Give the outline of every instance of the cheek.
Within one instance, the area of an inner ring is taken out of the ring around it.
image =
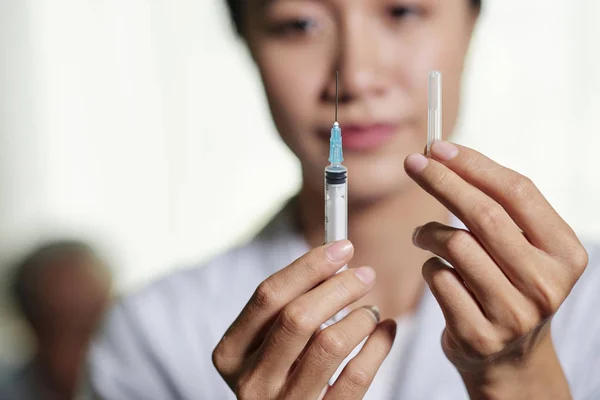
[[[451,53],[444,59],[446,62],[443,66],[444,75],[443,88],[443,111],[444,115],[443,126],[443,133],[446,138],[451,136],[458,118],[460,107],[460,98],[462,75],[464,64],[464,49],[457,49],[457,53]],[[458,58],[457,54],[463,55]]]
[[[464,24],[447,29],[454,34],[446,36],[444,43],[444,48],[441,52],[440,61],[441,67],[444,74],[443,90],[444,112],[444,135],[449,136],[452,132],[457,120],[460,107],[460,95],[461,91],[462,75],[464,67],[465,59],[470,41],[470,32],[466,30],[467,22],[466,20]]]
[[[419,120],[417,132],[425,141],[427,126],[428,75],[431,70],[440,70],[443,75],[443,130],[444,136],[449,136],[454,128],[458,116],[462,72],[464,65],[464,58],[466,51],[464,40],[456,35],[437,36],[424,39],[422,43],[427,43],[427,45],[419,45],[420,49],[414,49],[413,54],[419,55],[412,59],[410,66],[406,69],[407,75],[404,79],[411,83],[411,91],[413,104],[419,104],[418,111]]]
[[[255,58],[262,78],[274,121],[280,132],[283,136],[312,128],[319,108],[325,82],[328,77],[330,63],[326,57],[327,51],[321,46],[294,47],[297,45],[284,45],[272,43],[273,44],[265,44],[255,51]]]

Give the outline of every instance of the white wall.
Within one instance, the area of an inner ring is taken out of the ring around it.
[[[208,258],[251,233],[299,185],[297,164],[275,136],[255,70],[244,50],[231,33],[219,0],[2,0],[0,10],[0,260],[10,260],[35,241],[60,233],[82,234],[99,244],[117,268],[118,289],[128,291],[180,265]],[[594,148],[600,148],[600,29],[595,19],[600,13],[600,2],[593,0],[487,0],[484,14],[473,48],[472,67],[467,70],[465,116],[457,139],[532,177],[561,213],[581,234],[600,240],[600,167]],[[17,357],[19,347],[4,345],[17,342],[18,329],[4,301],[0,305],[0,356]],[[260,150],[246,152],[251,146]]]

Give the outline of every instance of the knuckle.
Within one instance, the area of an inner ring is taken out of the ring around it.
[[[528,199],[532,197],[536,187],[531,179],[515,172],[513,177],[508,181],[507,196],[518,199]]]
[[[589,262],[589,255],[585,248],[581,245],[573,246],[573,251],[569,258],[571,262],[571,266],[576,269],[576,273],[580,274],[584,271],[587,266]]]
[[[371,374],[364,368],[349,364],[347,367],[347,373],[346,377],[351,386],[359,388],[365,388],[369,387],[371,380]]]
[[[334,290],[337,295],[337,297],[341,299],[345,299],[351,296],[352,295],[352,291],[351,291],[349,286],[348,285],[348,281],[347,279],[349,274],[341,274],[336,277],[335,282],[335,286]]]
[[[446,170],[442,170],[437,177],[432,181],[431,185],[435,190],[439,190],[445,186],[447,182],[448,177],[448,173]]]
[[[481,156],[478,152],[474,152],[474,153],[465,158],[464,163],[465,170],[469,172],[469,174],[473,174],[482,169],[481,160]]]
[[[473,239],[470,233],[463,230],[456,230],[451,234],[447,240],[446,244],[446,248],[449,255],[451,259],[455,259],[459,258],[469,251],[472,245]]]
[[[302,270],[311,275],[322,275],[322,268],[319,268],[325,263],[331,263],[328,259],[324,254],[324,252],[320,253],[317,252],[318,249],[314,249],[305,256],[297,260]]]
[[[378,323],[375,318],[381,318],[372,311],[368,310],[365,308],[363,308],[363,312],[358,313],[360,318],[357,323],[357,325],[362,327],[363,326],[369,327],[374,330]]]
[[[231,354],[227,348],[227,342],[225,336],[216,346],[212,353],[212,362],[218,372],[224,377],[230,376],[235,373],[235,371],[240,360],[240,358]]]
[[[483,230],[493,229],[499,226],[501,220],[503,216],[503,209],[498,205],[494,205],[486,204],[475,208],[475,219]]]
[[[489,357],[499,353],[503,350],[504,347],[501,341],[493,334],[487,330],[473,328],[459,335],[457,340],[461,343],[461,347],[468,349],[471,352],[483,357]]]
[[[512,334],[517,337],[521,337],[528,334],[537,326],[538,322],[537,320],[538,318],[534,313],[525,309],[521,307],[507,307],[507,315],[509,328]]]
[[[542,314],[544,317],[548,317],[554,314],[559,308],[563,301],[563,297],[557,289],[553,287],[547,287],[540,291],[542,298]]]
[[[261,309],[268,309],[276,306],[280,299],[280,295],[274,285],[270,279],[266,279],[265,281],[261,282],[257,288],[254,294],[253,299],[255,304]]]
[[[224,365],[223,361],[225,357],[224,355],[225,353],[223,342],[221,340],[215,348],[212,353],[212,360],[213,364],[218,371],[220,372],[224,369]]]
[[[554,285],[548,282],[539,275],[534,281],[533,287],[536,293],[537,301],[542,317],[546,318],[554,314],[558,309],[564,299],[561,291]]]
[[[303,335],[308,334],[314,331],[313,327],[313,318],[306,308],[297,304],[290,304],[281,313],[281,328],[291,335]]]
[[[330,329],[326,329],[319,334],[315,342],[315,343],[322,354],[324,354],[326,358],[335,359],[343,358],[347,352],[348,340],[346,334],[340,330]]]

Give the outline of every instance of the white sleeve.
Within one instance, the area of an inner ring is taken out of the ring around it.
[[[174,392],[169,386],[166,376],[162,373],[160,364],[154,359],[144,331],[135,320],[135,314],[128,309],[127,302],[122,302],[109,313],[104,326],[98,337],[93,343],[89,351],[81,395],[82,399],[107,400],[122,400],[126,399],[163,400],[177,397]]]
[[[596,246],[592,248],[588,248],[590,264],[587,270],[588,275],[583,277],[587,279],[586,286],[587,294],[590,300],[586,318],[587,324],[582,325],[584,329],[589,329],[589,348],[581,348],[582,356],[588,360],[587,365],[582,368],[586,369],[588,382],[585,386],[584,400],[595,400],[600,399],[600,294],[600,247]]]
[[[572,393],[575,400],[600,400],[600,263],[600,247],[594,246],[586,246],[589,256],[589,264],[586,270],[563,305],[565,310],[559,310],[564,322],[561,328],[564,332],[565,344],[560,350],[571,386]]]
[[[598,332],[598,340],[594,349],[589,353],[592,358],[589,367],[589,373],[588,377],[589,381],[586,391],[583,395],[582,400],[596,400],[600,399],[600,332]]]
[[[593,336],[596,339],[592,341],[589,348],[585,348],[585,344],[580,350],[582,359],[586,359],[585,365],[582,365],[581,374],[583,378],[581,384],[581,389],[573,390],[574,400],[600,400],[600,323],[600,312],[596,311],[596,315],[589,317],[595,320],[595,330]]]

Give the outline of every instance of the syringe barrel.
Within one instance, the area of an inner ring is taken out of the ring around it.
[[[348,238],[348,221],[347,190],[347,170],[343,165],[329,165],[325,170],[325,242],[330,243]],[[323,329],[344,318],[347,314],[347,310],[344,309],[324,323],[321,328]],[[336,274],[348,269],[347,265],[344,265]]]
[[[325,242],[330,243],[348,238],[348,187],[347,170],[341,163],[328,166],[325,170]],[[357,355],[362,343],[347,357],[343,361],[329,381],[329,385],[333,385],[348,362]],[[321,325],[320,329],[323,330],[339,321],[348,315],[349,309],[345,308],[338,312]],[[347,269],[347,264],[336,273],[339,273]]]
[[[325,242],[330,243],[348,238],[348,230],[347,177],[347,169],[341,165],[336,166],[330,166],[326,168],[325,173]],[[338,273],[347,268],[345,265]]]

